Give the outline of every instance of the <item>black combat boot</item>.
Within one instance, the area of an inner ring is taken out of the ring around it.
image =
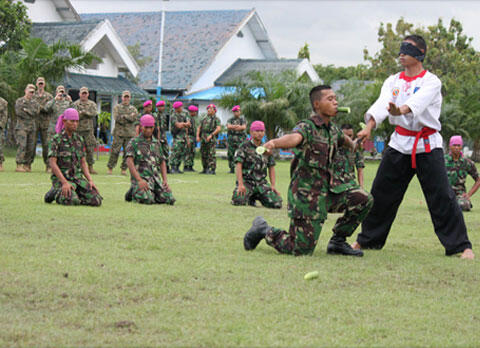
[[[258,216],[252,221],[252,226],[244,236],[244,246],[245,250],[252,250],[256,248],[260,241],[264,238],[271,227],[267,223],[263,217]]]
[[[327,247],[327,253],[330,254],[334,254],[347,255],[361,257],[363,256],[363,251],[354,249],[346,242],[346,238],[334,234],[330,240]]]
[[[126,191],[125,197],[125,201],[130,202],[132,201],[133,197],[133,190],[131,186],[127,192]]]
[[[44,199],[45,203],[52,203],[55,199],[56,193],[58,192],[54,189],[53,185],[50,190],[45,194]]]

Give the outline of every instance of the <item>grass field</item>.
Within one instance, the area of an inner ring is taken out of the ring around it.
[[[38,156],[31,173],[14,173],[14,159],[10,153],[5,164],[6,171],[0,174],[0,346],[342,346],[432,346],[478,346],[480,341],[480,263],[446,256],[436,236],[417,180],[413,180],[402,205],[386,246],[382,251],[366,251],[363,258],[328,256],[325,251],[334,221],[339,215],[329,215],[315,253],[310,258],[280,255],[263,242],[252,252],[243,251],[242,239],[254,216],[263,215],[274,226],[287,227],[289,222],[285,209],[271,210],[260,207],[236,207],[229,205],[235,177],[227,172],[227,162],[219,159],[216,177],[191,173],[168,177],[176,200],[175,206],[145,206],[124,202],[123,197],[129,186],[129,178],[117,175],[105,176],[107,157],[103,155],[94,167],[101,173],[93,177],[105,200],[100,208],[57,206],[43,203],[43,196],[50,186],[50,181]],[[480,193],[473,197],[474,210],[464,215],[475,250],[480,257]],[[277,185],[285,201],[289,177],[289,163],[280,161],[277,166]],[[366,174],[367,188],[372,183],[378,164],[367,163]],[[320,277],[310,281],[303,280],[304,273],[319,270]]]

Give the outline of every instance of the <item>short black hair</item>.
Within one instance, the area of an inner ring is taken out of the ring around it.
[[[342,130],[347,129],[347,130],[349,129],[353,129],[353,126],[351,124],[347,123],[343,124],[342,124],[341,128]]]
[[[311,105],[313,109],[314,105],[314,101],[316,100],[320,100],[322,97],[322,91],[332,89],[331,86],[327,85],[318,85],[311,89],[310,93],[309,93]]]
[[[424,55],[427,53],[427,46],[425,41],[423,37],[419,35],[408,35],[402,40],[404,41],[409,40],[413,41],[420,50],[422,50]]]

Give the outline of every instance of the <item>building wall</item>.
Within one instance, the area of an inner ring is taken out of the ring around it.
[[[97,76],[110,77],[117,78],[119,71],[118,65],[111,54],[108,52],[103,51],[103,53],[99,54],[94,51],[94,53],[102,58],[102,63],[96,65],[94,68],[92,67],[85,69],[69,69],[70,72],[75,73],[85,74]]]
[[[55,6],[52,1],[44,0],[38,0],[33,3],[28,3],[21,1],[14,1],[17,2],[22,2],[28,8],[27,12],[30,19],[35,23],[50,22],[54,22],[63,21],[63,19],[57,11]]]
[[[247,24],[241,30],[243,37],[235,35],[232,38],[217,55],[209,67],[198,80],[197,79],[187,92],[187,94],[213,87],[215,80],[239,58],[248,59],[265,59],[265,57],[257,43],[255,38]]]

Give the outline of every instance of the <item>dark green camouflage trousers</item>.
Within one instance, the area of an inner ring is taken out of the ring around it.
[[[94,163],[94,151],[96,144],[96,139],[94,136],[93,130],[89,130],[85,131],[77,132],[80,136],[82,136],[85,142],[86,150],[86,161],[89,166],[92,166]]]
[[[127,168],[125,154],[126,149],[129,142],[132,138],[133,137],[115,136],[114,137],[111,148],[109,160],[107,166],[109,169],[113,169],[116,165],[122,148],[123,146],[123,157],[121,165],[121,170],[126,170]]]
[[[167,192],[157,181],[152,178],[148,179],[146,178],[142,178],[148,182],[149,189],[145,191],[140,189],[137,182],[132,183],[131,187],[132,191],[132,201],[137,202],[143,204],[166,204],[173,205],[176,200],[173,196],[172,192]]]
[[[209,142],[202,140],[201,144],[200,149],[202,164],[203,169],[206,170],[215,171],[216,169],[216,141],[212,140]]]
[[[227,154],[228,162],[230,170],[234,170],[235,168],[234,156],[236,151],[242,143],[242,141],[233,141],[229,140],[228,142],[227,140]]]
[[[62,187],[61,182],[57,179],[54,180],[52,185],[56,191],[55,195],[55,199],[58,204],[70,206],[77,205],[100,206],[102,202],[102,198],[96,190],[92,190],[87,180],[83,178],[76,178],[73,180],[67,180],[72,186],[71,195],[70,199],[62,194],[61,187]]]
[[[461,196],[463,195],[458,195],[457,198],[457,202],[462,210],[463,211],[469,211],[471,210],[473,206],[471,202],[468,198]]]
[[[238,183],[233,192],[231,204],[236,205],[246,205],[251,203],[255,201],[255,200],[259,200],[263,206],[267,208],[280,209],[282,206],[282,198],[276,193],[272,190],[270,185],[266,182],[256,183],[243,182],[246,189],[246,193],[242,196],[238,194]]]
[[[33,158],[35,154],[36,138],[36,131],[34,130],[16,129],[16,139],[18,147],[16,157],[16,163],[24,165],[31,165]]]
[[[190,138],[190,146],[186,148],[185,160],[184,165],[188,167],[193,167],[194,165],[194,161],[196,145],[196,141],[195,138],[191,137]]]
[[[169,160],[170,150],[167,139],[165,138],[160,138],[161,147],[161,151],[166,163],[167,168],[169,168]]]
[[[360,188],[355,188],[339,194],[329,193],[325,199],[326,211],[333,213],[344,212],[344,215],[337,219],[336,223],[333,228],[333,233],[338,236],[347,237],[351,236],[355,230],[367,215],[373,204],[373,197],[368,193]],[[267,233],[266,240],[267,244],[273,247],[281,253],[297,255],[311,255],[315,249],[323,224],[324,220],[296,219],[291,218],[290,227],[288,232],[284,230],[274,227]]]
[[[49,140],[48,133],[48,124],[49,123],[44,120],[40,120],[42,121],[36,121],[36,128],[35,141],[33,145],[34,147],[32,152],[33,156],[31,160],[31,163],[35,162],[34,161],[35,156],[36,152],[36,142],[38,134],[40,134],[40,138],[42,147],[42,154],[43,160],[45,165],[48,165],[48,144]]]
[[[185,159],[186,153],[186,143],[185,139],[175,139],[173,143],[172,151],[170,157],[170,165],[173,167],[179,167],[181,164]]]
[[[4,129],[0,128],[0,164],[4,162],[5,159],[4,158],[3,148],[5,143],[5,133]]]

